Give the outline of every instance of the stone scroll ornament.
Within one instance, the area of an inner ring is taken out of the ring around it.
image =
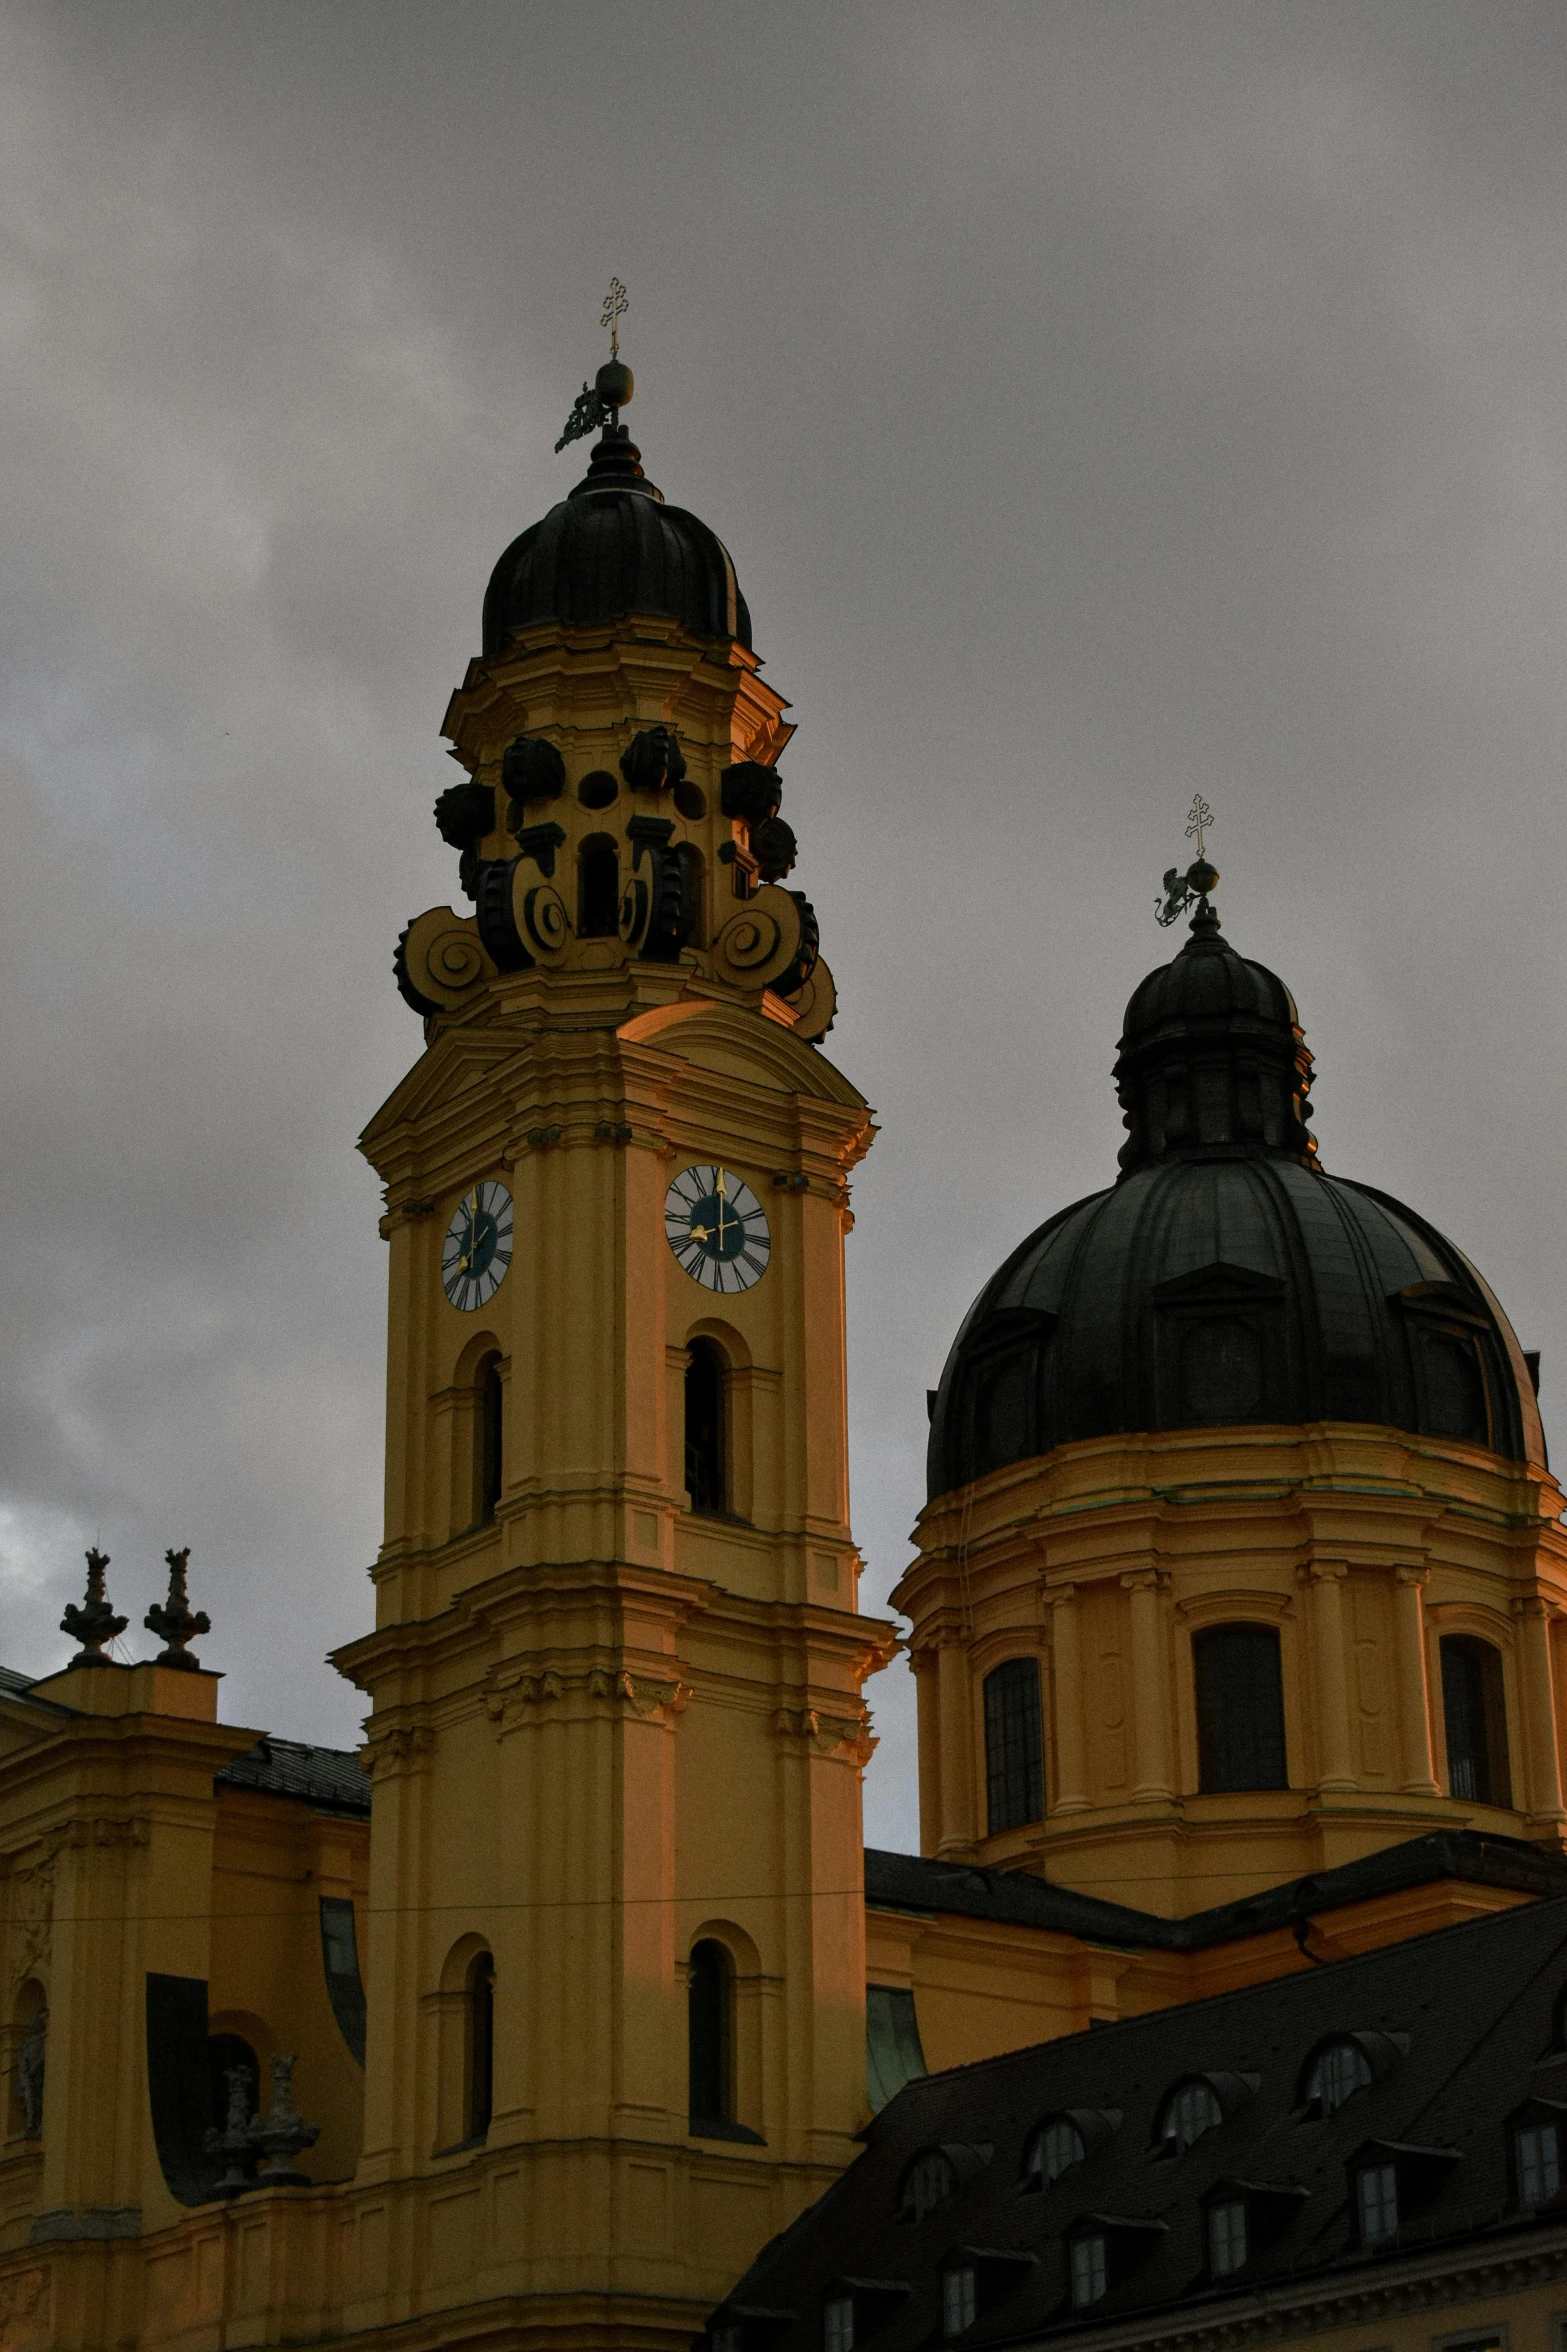
[[[167,1601],[149,1608],[143,1624],[166,1644],[153,1662],[160,1666],[189,1671],[200,1671],[199,1661],[189,1653],[188,1642],[211,1631],[210,1619],[204,1611],[191,1612],[188,1604],[187,1583],[189,1547],[164,1552],[169,1574]]]
[[[462,1006],[486,980],[495,977],[497,966],[481,940],[476,919],[458,916],[450,907],[431,908],[410,923],[400,937],[393,963],[399,993],[410,1008],[427,1018]]]
[[[103,1654],[106,1644],[126,1630],[128,1619],[115,1613],[106,1598],[105,1575],[110,1557],[93,1548],[85,1554],[88,1572],[84,1603],[67,1605],[59,1628],[82,1645],[79,1651],[68,1662],[69,1669],[111,1665]]]

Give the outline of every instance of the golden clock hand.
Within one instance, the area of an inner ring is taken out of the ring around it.
[[[689,1229],[691,1238],[703,1243],[712,1237],[709,1228],[692,1225]]]
[[[725,1172],[721,1167],[718,1172],[715,1190],[718,1198],[722,1201],[727,1198],[725,1176]]]

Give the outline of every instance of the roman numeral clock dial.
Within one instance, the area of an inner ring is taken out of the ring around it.
[[[732,1294],[749,1290],[761,1277],[769,1263],[771,1240],[767,1216],[753,1191],[740,1177],[718,1165],[695,1165],[680,1172],[667,1189],[665,1208],[667,1238],[678,1263],[692,1278],[713,1292]]]
[[[513,1247],[513,1200],[505,1186],[496,1180],[475,1185],[454,1210],[442,1246],[442,1283],[450,1303],[461,1312],[473,1311],[487,1303],[499,1287],[510,1265]]]

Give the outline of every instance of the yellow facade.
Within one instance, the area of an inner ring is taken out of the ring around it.
[[[1344,1424],[1302,1429],[1206,1429],[1090,1440],[997,1472],[929,1506],[916,1533],[921,1551],[892,1598],[913,1620],[910,1650],[919,1685],[922,1843],[927,1852],[1042,1872],[1055,1882],[1170,1917],[1225,1903],[1439,1828],[1467,1827],[1559,1846],[1564,1827],[1560,1647],[1567,1621],[1567,1554],[1560,1489],[1544,1468],[1455,1443]],[[1290,1786],[1270,1792],[1200,1794],[1191,1637],[1216,1624],[1257,1623],[1279,1630]],[[982,1690],[986,1674],[1015,1655],[1039,1657],[1047,1673],[1050,1807],[1043,1822],[990,1837],[985,1816]],[[1479,1635],[1501,1655],[1512,1804],[1481,1806],[1450,1793],[1438,1643],[1451,1633]]]
[[[776,757],[790,730],[754,656],[653,618],[601,630],[538,625],[471,670],[446,719],[456,758],[496,801],[478,856],[499,867],[527,962],[502,971],[469,916],[435,908],[409,928],[403,967],[430,1012],[423,1053],[362,1138],[384,1186],[390,1264],[385,1539],[374,1567],[375,1624],[335,1661],[366,1697],[372,1821],[215,1777],[259,1736],[216,1721],[217,1676],[103,1665],[0,1696],[6,2132],[0,2151],[0,2352],[257,2345],[683,2347],[758,2250],[850,2162],[866,2115],[866,1984],[912,1988],[932,2067],[1276,1974],[1519,1897],[1450,1883],[1332,1914],[1312,1948],[1276,1928],[1203,1953],[1139,1952],[1072,1935],[865,1905],[860,1780],[873,1743],[862,1686],[895,1650],[891,1627],[859,1613],[848,1491],[843,1262],[851,1173],[873,1138],[866,1101],[819,1048],[833,1005],[826,965],[799,982],[799,902],[759,876],[746,819],[721,814],[722,770]],[[1564,1813],[1551,1649],[1566,1579],[1552,1482],[1466,1448],[1329,1427],[1101,1441],[997,1473],[927,1511],[899,1600],[914,1620],[925,1845],[1175,1916],[1475,1815],[1445,1792],[1432,1648],[1444,1626],[1481,1623],[1506,1652],[1518,1803],[1495,1827],[1557,1842]],[[159,2150],[146,2023],[148,1973],[205,1988],[207,2031],[298,2056],[297,2098],[321,2135],[300,2161],[311,2183],[184,2205]],[[1276,1798],[1197,1797],[1185,1650],[1192,1628],[1239,1611],[1285,1635],[1292,1786]],[[987,1671],[1023,1651],[1049,1666],[1050,1810],[1040,1826],[987,1838],[978,1694]],[[766,1210],[772,1254],[752,1288],[718,1295],[691,1278],[665,1238],[668,1186],[698,1164],[734,1172]],[[733,1997],[727,2128],[692,2121],[686,2051],[693,1950],[719,1948]],[[464,1312],[442,1286],[452,1220],[486,1183],[511,1196],[516,1251],[493,1294]],[[724,1509],[692,1509],[685,1462],[684,1383],[697,1345],[717,1351],[727,1424]],[[669,845],[688,849],[697,920],[675,957],[639,953],[637,892]],[[320,1900],[352,1901],[369,2018],[362,2071],[327,1995]],[[564,789],[508,812],[506,751],[522,735],[561,754]],[[621,758],[652,728],[677,729],[687,771],[677,791],[623,780]],[[492,1985],[493,2055],[483,2116],[472,2109],[478,1987]],[[587,861],[610,856],[619,929],[586,923]],[[27,2115],[21,2051],[47,2012],[41,2129]]]

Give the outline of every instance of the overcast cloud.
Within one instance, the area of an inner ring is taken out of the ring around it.
[[[1567,495],[1567,13],[1553,5],[860,5],[92,4],[13,5],[0,17],[0,1057],[0,1656],[41,1673],[66,1654],[55,1624],[95,1538],[133,1625],[160,1591],[163,1546],[188,1542],[229,1719],[350,1744],[361,1704],[321,1657],[368,1622],[379,1509],[384,1275],[377,1188],[353,1137],[420,1048],[389,969],[402,922],[455,891],[428,809],[451,772],[437,735],[495,556],[581,473],[551,445],[600,344],[597,309],[612,270],[629,283],[634,430],[652,477],[732,548],[771,679],[794,703],[785,797],[844,1008],[829,1048],[879,1112],[850,1245],[855,1509],[875,1606],[898,1575],[923,1489],[924,1396],[972,1292],[1032,1225],[1111,1176],[1120,1132],[1108,1075],[1126,996],[1173,947],[1150,917],[1195,789],[1213,801],[1227,934],[1290,981],[1315,1051],[1323,1163],[1409,1198],[1477,1259],[1542,1362],[1547,1428],[1567,1436],[1567,1273],[1560,1248]],[[872,1687],[884,1743],[868,1779],[868,1834],[915,1843],[910,1711],[902,1670]]]

